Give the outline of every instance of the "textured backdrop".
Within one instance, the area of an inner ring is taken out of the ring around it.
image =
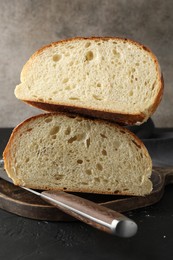
[[[40,113],[39,110],[30,107],[17,100],[14,95],[14,88],[20,81],[20,72],[24,64],[31,55],[40,47],[51,42],[70,37],[79,36],[119,36],[128,37],[140,42],[150,47],[158,58],[163,72],[165,83],[165,88],[163,100],[152,118],[153,118],[155,125],[160,127],[173,126],[173,28],[173,0],[106,0],[89,0],[85,1],[79,0],[6,0],[0,0],[0,100],[0,126],[14,126],[29,116]]]

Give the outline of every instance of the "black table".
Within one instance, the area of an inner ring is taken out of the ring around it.
[[[140,259],[173,260],[173,187],[170,185],[166,187],[164,196],[159,203],[151,206],[126,213],[126,215],[133,219],[138,225],[138,233],[132,238],[125,239],[112,236],[95,229],[80,222],[55,222],[39,221],[25,218],[0,210],[0,259],[5,260],[41,260],[68,259],[72,260],[85,259],[89,260],[94,259],[116,259],[120,260],[124,259],[131,260]],[[5,129],[0,129],[0,150],[1,154],[6,144],[12,129]]]

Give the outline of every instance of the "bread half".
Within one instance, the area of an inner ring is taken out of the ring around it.
[[[152,164],[151,159],[143,143],[133,134],[126,129],[114,124],[99,120],[88,119],[72,115],[66,115],[55,113],[46,113],[48,114],[39,115],[28,119],[15,128],[12,134],[3,154],[5,166],[5,170],[16,185],[24,186],[36,189],[47,190],[47,189],[56,190],[62,190],[74,192],[82,192],[110,194],[143,195],[150,193],[152,189],[152,184],[149,178],[152,171]]]
[[[129,39],[115,38],[103,38],[75,38],[63,41],[56,42],[42,48],[32,55],[28,62],[25,64],[21,73],[21,83],[15,88],[15,94],[17,98],[37,107],[47,111],[55,112],[59,111],[64,112],[70,112],[114,121],[123,124],[139,124],[147,120],[156,109],[161,99],[163,90],[163,80],[158,62],[153,53],[146,47]]]

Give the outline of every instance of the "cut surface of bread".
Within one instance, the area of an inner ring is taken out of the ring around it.
[[[33,54],[27,63],[25,64],[21,73],[21,84],[16,86],[15,93],[17,98],[44,110],[53,112],[57,111],[70,112],[111,120],[124,124],[139,124],[148,119],[157,107],[161,99],[163,90],[163,81],[158,62],[153,53],[147,48],[140,44],[128,39],[114,38],[74,38],[68,40],[56,42],[44,47]]]
[[[16,185],[24,186],[36,189],[41,189],[62,190],[74,192],[82,192],[110,194],[144,195],[150,193],[152,189],[152,184],[150,180],[150,176],[152,171],[152,162],[147,150],[142,142],[136,136],[126,129],[115,124],[99,120],[94,120],[72,115],[67,115],[55,113],[49,113],[40,115],[28,119],[15,128],[12,134],[3,154],[5,169],[9,176]]]

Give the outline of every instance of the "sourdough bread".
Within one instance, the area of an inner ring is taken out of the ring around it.
[[[156,109],[161,99],[163,90],[163,81],[158,62],[153,53],[146,47],[129,39],[111,38],[75,38],[63,41],[56,42],[44,47],[33,54],[27,63],[25,64],[21,73],[21,83],[15,88],[15,94],[17,98],[37,107],[47,111],[52,111],[70,112],[115,121],[122,124],[139,124],[147,120]]]
[[[28,119],[15,128],[4,151],[3,155],[6,172],[16,185],[24,186],[36,189],[41,189],[62,190],[74,192],[85,192],[111,194],[142,195],[150,193],[152,189],[152,184],[149,178],[152,171],[152,164],[151,159],[144,145],[136,136],[126,129],[114,124],[105,121],[89,119],[72,115],[53,113],[46,113],[48,114],[39,115]]]

